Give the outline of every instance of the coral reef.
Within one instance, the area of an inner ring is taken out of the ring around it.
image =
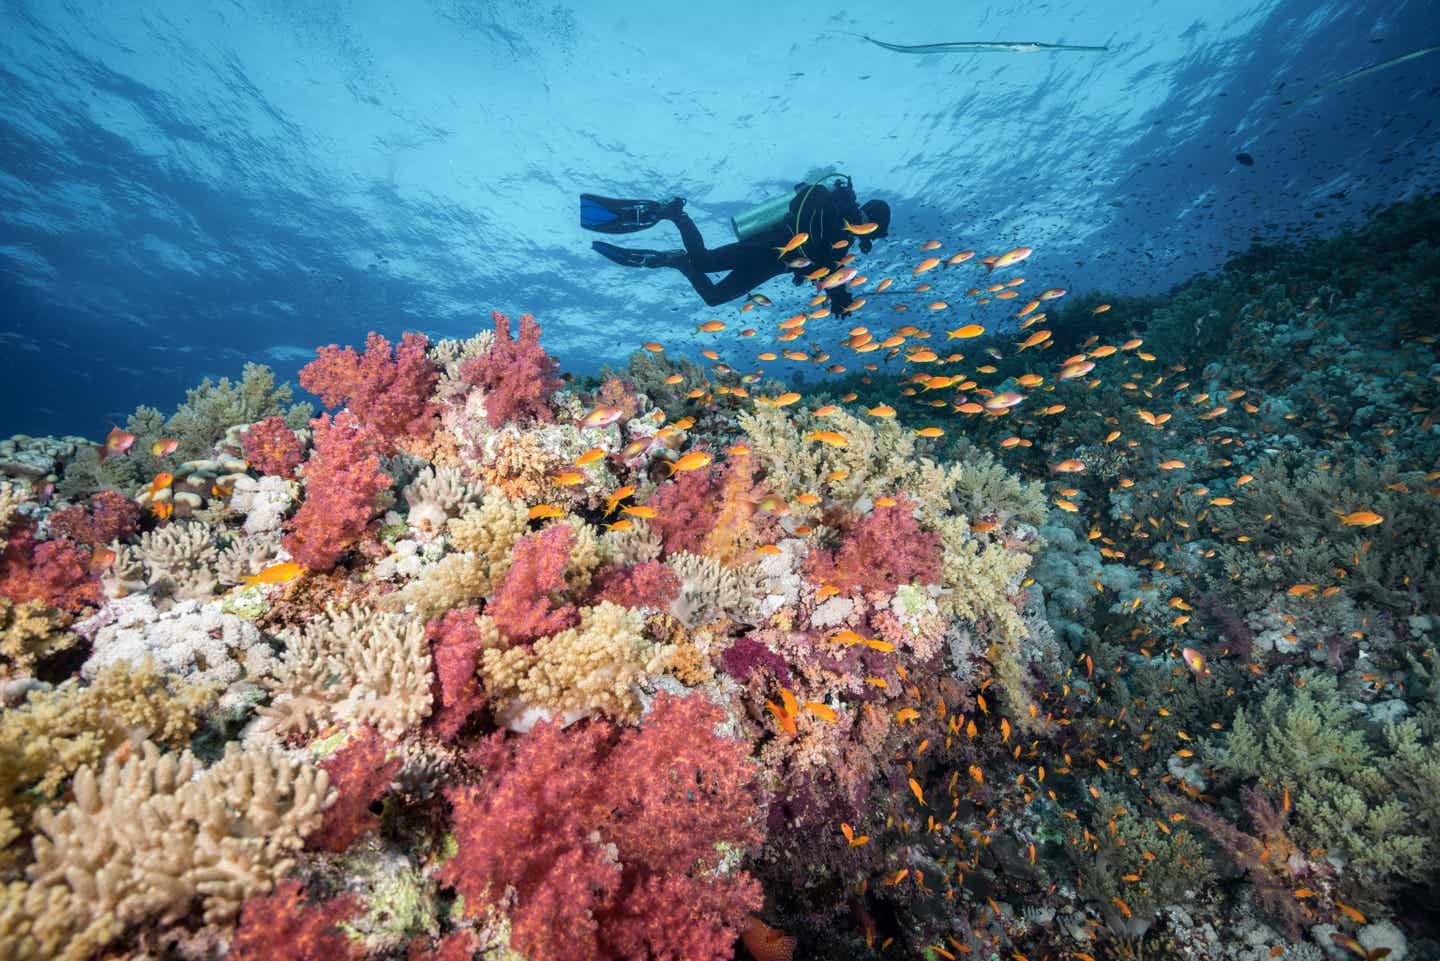
[[[1432,910],[1440,827],[1439,342],[1434,334],[1440,200],[1423,196],[1322,244],[1255,251],[1162,297],[1082,295],[1019,283],[946,295],[981,312],[1043,290],[963,355],[909,313],[866,308],[829,356],[807,311],[781,322],[777,350],[716,342],[704,367],[650,342],[621,373],[562,379],[533,319],[433,345],[418,333],[322,348],[301,378],[335,412],[311,421],[263,368],[196,388],[173,416],[142,407],[125,422],[133,447],[103,458],[84,438],[8,438],[0,451],[0,957],[47,958],[642,959],[768,957],[1272,958],[1429,957],[1440,949]],[[766,370],[782,353],[787,362],[827,366],[824,383],[780,384]]]

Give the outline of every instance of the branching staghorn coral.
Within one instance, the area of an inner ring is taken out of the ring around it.
[[[695,627],[724,618],[743,623],[752,622],[758,615],[756,604],[761,596],[760,584],[763,576],[756,566],[728,568],[708,556],[681,552],[668,557],[667,562],[681,581],[679,595],[670,603],[670,613],[686,627]]]
[[[46,944],[64,943],[60,959],[81,961],[120,936],[126,928],[141,924],[172,924],[184,918],[198,901],[209,924],[232,921],[246,898],[265,893],[290,869],[306,835],[315,829],[332,797],[325,772],[272,750],[229,744],[222,760],[206,770],[189,753],[165,754],[147,741],[123,760],[113,755],[98,771],[88,765],[76,775],[73,785],[74,800],[59,810],[36,813],[35,861],[26,872],[33,891],[7,901],[11,926],[34,952]]]
[[[410,527],[428,533],[444,531],[447,521],[460,515],[477,494],[475,485],[468,483],[458,469],[450,467],[425,467],[404,490],[404,497],[409,507],[407,521]]]
[[[1306,670],[1303,686],[1290,691],[1270,690],[1255,711],[1240,709],[1217,757],[1217,766],[1239,777],[1258,781],[1270,796],[1285,793],[1294,799],[1294,831],[1301,845],[1324,848],[1343,857],[1350,866],[1346,876],[1350,884],[1364,883],[1371,891],[1398,880],[1418,881],[1435,873],[1425,853],[1436,841],[1423,828],[1435,825],[1433,800],[1414,790],[1440,785],[1440,749],[1411,721],[1387,726],[1385,753],[1377,753],[1368,734],[1330,676]],[[1417,816],[1417,809],[1430,810],[1430,817]]]

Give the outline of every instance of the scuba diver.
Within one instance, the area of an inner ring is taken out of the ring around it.
[[[714,307],[745,295],[765,281],[790,271],[797,286],[804,282],[806,274],[823,267],[835,270],[848,251],[848,242],[858,238],[848,227],[870,227],[858,237],[860,251],[869,253],[873,240],[887,236],[891,210],[884,201],[873,199],[858,206],[850,176],[829,172],[815,172],[789,194],[779,195],[731,220],[738,241],[708,250],[695,223],[683,210],[685,201],[677,197],[666,202],[604,198],[590,194],[581,194],[581,227],[610,235],[635,232],[669,219],[678,229],[685,248],[679,251],[626,248],[596,240],[591,247],[614,262],[631,267],[671,267],[683,273],[707,305]],[[854,299],[844,284],[829,288],[830,306],[834,314],[842,313]],[[780,253],[800,232],[810,235],[804,243]],[[715,283],[706,274],[728,270],[727,276]]]

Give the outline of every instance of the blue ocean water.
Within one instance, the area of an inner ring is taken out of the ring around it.
[[[262,360],[290,379],[320,343],[360,343],[368,330],[459,336],[488,325],[491,309],[537,315],[548,347],[569,370],[592,371],[652,337],[679,346],[709,311],[674,271],[626,271],[595,257],[576,221],[577,193],[683,197],[711,243],[729,241],[729,217],[825,164],[851,173],[860,195],[886,198],[897,219],[872,271],[934,236],[989,250],[1034,246],[1031,271],[1073,291],[1161,292],[1252,242],[1329,232],[1372,208],[1434,186],[1440,169],[1439,56],[1417,58],[1305,97],[1347,73],[1440,41],[1440,9],[1430,0],[1339,2],[1196,0],[855,4],[826,9],[742,0],[681,10],[671,3],[375,2],[77,2],[5,0],[0,18],[0,432],[99,434],[140,402],[169,410],[201,377],[236,376],[245,360]],[[902,45],[968,40],[1106,45],[1107,53],[902,54],[870,45],[863,35]]]

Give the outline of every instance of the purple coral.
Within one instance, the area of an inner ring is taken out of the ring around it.
[[[486,416],[491,427],[498,427],[508,422],[522,420],[549,422],[554,419],[549,399],[562,384],[557,374],[558,363],[544,351],[539,342],[541,328],[528,313],[519,320],[519,336],[513,339],[510,334],[510,318],[497,311],[492,314],[496,326],[494,344],[488,354],[467,361],[461,368],[461,375],[467,380],[485,389]]]
[[[748,636],[737,639],[722,655],[722,664],[725,672],[743,683],[749,682],[757,670],[769,670],[783,686],[791,684],[789,671],[784,659],[760,642]]]
[[[392,351],[391,342],[373,331],[367,338],[365,354],[358,354],[353,348],[330,345],[319,348],[317,358],[300,370],[301,386],[318,395],[327,407],[347,406],[388,446],[405,435],[428,439],[433,430],[438,408],[429,400],[439,375],[427,355],[428,341],[422,334],[411,332],[403,334],[401,343]]]
[[[511,568],[484,612],[495,621],[502,636],[512,643],[527,642],[571,627],[578,622],[578,614],[573,604],[552,607],[551,594],[565,587],[564,572],[574,540],[574,532],[568,524],[555,524],[538,533],[521,538],[515,545]]]

